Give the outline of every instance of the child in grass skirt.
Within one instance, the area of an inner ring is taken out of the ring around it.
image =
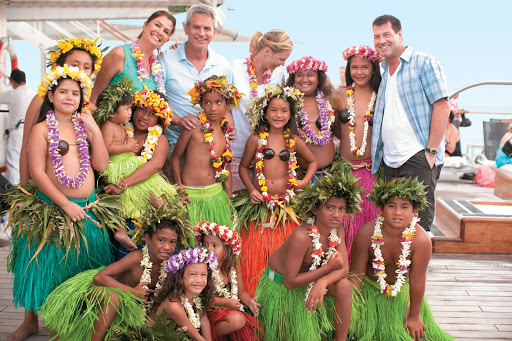
[[[366,224],[357,233],[352,250],[352,260],[350,269],[354,276],[352,280],[356,287],[360,287],[360,292],[356,302],[362,303],[354,306],[349,335],[357,340],[424,340],[433,341],[454,340],[452,336],[446,333],[436,324],[424,295],[428,264],[432,253],[432,247],[430,239],[418,222],[417,212],[426,208],[428,204],[424,190],[425,186],[415,178],[400,178],[388,182],[382,181],[377,183],[368,197],[377,206],[381,208],[382,214],[377,219]]]

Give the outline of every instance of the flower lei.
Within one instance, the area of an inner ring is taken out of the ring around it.
[[[156,125],[149,128],[148,133],[143,146],[144,148],[140,156],[135,156],[138,158],[144,163],[151,160],[153,154],[158,142],[158,140],[161,135],[163,131],[162,127],[160,125]],[[133,138],[134,136],[134,127],[132,122],[130,122],[125,125],[125,131],[128,137]]]
[[[155,110],[155,116],[162,118],[163,124],[166,128],[170,124],[172,120],[173,112],[171,107],[164,98],[161,98],[158,94],[151,90],[148,90],[144,84],[144,90],[141,90],[134,93],[133,98],[133,106],[136,106],[144,108],[150,108]]]
[[[195,83],[193,88],[186,93],[191,96],[191,103],[194,105],[200,104],[203,96],[207,92],[215,92],[221,95],[227,102],[229,106],[236,109],[240,106],[240,101],[245,94],[238,92],[237,88],[226,80],[226,76],[212,76],[203,81],[199,80]]]
[[[225,147],[221,157],[218,157],[215,152],[215,142],[212,135],[213,129],[204,112],[201,112],[198,117],[201,123],[202,127],[200,128],[203,133],[204,139],[209,145],[210,157],[210,161],[215,171],[215,177],[217,182],[223,182],[227,180],[230,174],[227,169],[232,160],[233,155],[230,147],[229,138],[229,133],[233,130],[228,124],[228,122],[223,116],[221,120],[221,127],[225,140]]]
[[[52,66],[51,70],[53,71],[57,66],[55,63],[61,55],[66,53],[75,48],[82,50],[84,50],[96,58],[92,73],[95,74],[100,70],[102,61],[102,53],[107,49],[100,50],[101,43],[96,45],[100,37],[97,37],[93,42],[89,39],[85,38],[65,38],[61,33],[62,40],[57,41],[56,45],[48,49],[50,53],[48,58],[49,62],[47,66]]]
[[[80,155],[80,169],[77,175],[74,179],[67,176],[65,172],[59,148],[60,138],[60,133],[57,126],[58,122],[55,117],[55,114],[53,110],[49,110],[46,116],[46,120],[48,128],[49,154],[54,166],[54,173],[59,182],[66,187],[73,188],[80,188],[84,183],[91,166],[90,160],[89,149],[87,143],[87,135],[84,123],[78,119],[79,115],[77,112],[72,114],[72,120],[76,134],[78,147]]]
[[[215,254],[201,247],[182,249],[179,253],[172,256],[165,262],[165,270],[169,273],[175,274],[176,272],[185,267],[185,265],[191,264],[206,263],[209,269],[216,270],[218,265],[218,260]]]
[[[367,58],[373,63],[382,61],[384,58],[380,56],[377,52],[370,47],[365,45],[362,45],[358,47],[357,46],[353,46],[348,48],[343,51],[343,58],[347,61],[350,57],[355,56],[356,56],[361,59],[366,58]]]
[[[321,260],[324,256],[324,252],[322,249],[322,245],[319,240],[320,236],[319,230],[317,226],[311,226],[308,231],[308,235],[312,237],[313,249],[312,255],[313,260],[312,264],[309,269],[309,271],[312,271],[327,264],[328,261],[332,254],[336,251],[336,247],[341,243],[341,239],[338,235],[338,229],[333,229],[330,233],[328,239],[328,250],[323,261]],[[306,291],[305,299],[307,300],[308,296],[316,281],[312,281],[314,282],[309,283],[308,287]]]
[[[243,63],[247,65],[247,71],[249,75],[249,81],[251,89],[251,97],[256,97],[258,96],[257,87],[258,87],[257,78],[255,74],[255,69],[253,61],[253,57],[252,55],[247,58],[246,59],[245,63]],[[263,74],[263,84],[266,85],[268,84],[272,73],[273,72],[268,69],[266,69]]]
[[[264,164],[263,159],[263,151],[267,146],[267,138],[269,135],[268,131],[261,130],[259,134],[259,138],[257,146],[256,159],[256,175],[258,179],[263,199],[263,200],[267,202],[267,206],[269,209],[273,209],[279,206],[283,207],[284,205],[288,205],[295,196],[295,188],[297,188],[296,174],[295,170],[298,166],[295,150],[295,139],[290,136],[290,129],[285,129],[283,134],[290,153],[288,164],[289,169],[288,174],[288,179],[286,193],[281,195],[272,195],[268,194],[268,188],[266,185],[266,180],[263,171]]]
[[[290,75],[295,73],[299,71],[323,71],[327,72],[328,68],[327,64],[323,61],[318,60],[313,57],[304,57],[295,61],[294,61],[286,67],[287,73]]]
[[[140,283],[145,282],[148,283],[144,285],[143,284],[143,288],[148,289],[148,285],[151,281],[151,272],[153,264],[150,260],[149,252],[148,249],[148,245],[145,245],[142,250],[143,257],[139,265],[144,269],[140,279]],[[164,267],[165,263],[166,262],[162,262],[161,265],[159,278],[156,284],[155,289],[158,293],[162,286],[163,282],[166,278],[167,274]],[[151,302],[154,298],[157,295],[155,294],[148,303],[143,302],[143,306],[146,311],[151,306]]]
[[[194,327],[194,328],[198,329],[201,327],[201,323],[199,313],[196,314],[196,312],[192,306],[187,298],[183,296],[180,296],[180,300],[181,304],[185,310],[188,317]],[[197,311],[202,311],[202,303],[200,298],[197,294],[193,298],[193,302],[195,307]]]
[[[385,272],[385,262],[380,248],[384,243],[383,234],[381,229],[384,219],[382,216],[377,218],[374,229],[374,232],[371,238],[372,244],[374,251],[375,258],[372,263],[372,266],[378,282],[381,288],[381,292],[388,296],[396,296],[400,291],[402,286],[406,280],[405,276],[411,263],[407,258],[410,253],[411,245],[413,241],[416,229],[416,225],[419,220],[417,216],[413,217],[408,228],[403,231],[401,236],[402,252],[397,262],[398,268],[395,272],[397,273],[395,285],[388,285],[385,279],[387,275]]]
[[[134,37],[131,41],[132,56],[134,57],[136,63],[137,73],[137,77],[141,82],[145,79],[149,79],[150,77],[149,73],[144,67],[143,59],[144,55],[141,51],[138,45],[138,39]],[[150,55],[149,61],[151,72],[153,76],[157,86],[157,90],[165,95],[165,82],[162,69],[159,63],[156,63],[157,57],[153,54]]]
[[[237,272],[235,268],[236,267],[232,267],[230,271],[229,281],[231,284],[231,291],[229,291],[225,288],[222,277],[219,270],[215,270],[211,273],[214,280],[214,284],[216,293],[221,297],[229,299],[233,299],[238,300],[238,289]],[[242,304],[239,309],[240,311],[244,311],[244,308]]]
[[[202,236],[205,235],[211,235],[219,237],[223,241],[224,245],[230,246],[233,250],[234,256],[239,256],[241,249],[242,241],[238,234],[237,230],[231,230],[228,226],[210,222],[206,221],[201,221],[194,229],[195,238],[197,243],[201,242]]]
[[[69,78],[80,82],[80,87],[82,92],[84,105],[89,101],[91,95],[91,91],[93,86],[90,79],[85,72],[80,70],[76,67],[70,67],[66,64],[62,67],[58,66],[48,73],[46,73],[44,78],[38,88],[38,94],[42,103],[46,96],[48,91],[58,84],[58,79]]]
[[[332,133],[330,128],[335,119],[334,112],[331,107],[329,103],[326,102],[323,92],[317,88],[316,93],[316,99],[318,106],[319,110],[319,114],[321,125],[321,129],[319,132],[315,132],[311,127],[309,123],[309,119],[307,115],[304,110],[303,104],[298,112],[299,118],[306,136],[305,143],[311,143],[317,145],[325,145],[330,141],[330,137]]]
[[[356,125],[355,120],[356,116],[354,106],[354,99],[353,95],[354,89],[354,84],[347,87],[347,104],[349,112],[349,121],[348,123],[350,131],[349,133],[350,149],[352,153],[358,157],[364,155],[367,143],[367,137],[369,126],[369,122],[372,116],[371,112],[374,108],[374,106],[377,96],[375,91],[372,92],[371,98],[369,104],[368,102],[367,110],[364,116],[364,129],[362,142],[361,146],[358,150],[356,146],[355,135],[354,130]]]

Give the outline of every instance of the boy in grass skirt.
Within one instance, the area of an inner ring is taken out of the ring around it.
[[[399,178],[388,182],[382,181],[377,183],[368,197],[383,212],[377,219],[366,224],[357,233],[352,249],[352,259],[350,270],[354,275],[352,281],[360,290],[359,297],[355,300],[361,302],[360,306],[354,305],[349,335],[357,340],[429,340],[433,341],[454,340],[453,336],[446,333],[435,323],[424,295],[428,264],[431,257],[432,247],[430,239],[418,222],[417,212],[425,209],[428,205],[424,190],[426,186],[415,178]]]
[[[145,326],[146,310],[166,276],[164,265],[168,258],[174,253],[178,242],[184,242],[192,236],[192,228],[184,209],[166,209],[162,207],[140,222],[134,241],[144,240],[146,246],[141,250],[135,250],[120,260],[108,266],[85,271],[71,278],[59,286],[49,295],[41,309],[41,313],[45,324],[59,340],[109,340],[115,328],[139,328]]]
[[[308,185],[298,197],[297,212],[306,222],[296,228],[283,244],[269,259],[266,270],[259,283],[256,294],[261,305],[259,319],[264,325],[265,335],[268,340],[321,340],[331,338],[334,330],[335,340],[346,340],[350,318],[352,303],[352,291],[348,278],[348,257],[344,240],[343,218],[345,213],[352,214],[359,210],[362,191],[357,185],[357,180],[349,173],[327,173],[314,184]]]

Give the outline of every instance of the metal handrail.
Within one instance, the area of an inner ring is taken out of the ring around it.
[[[485,85],[512,85],[512,81],[480,81],[482,82],[478,82],[470,84],[459,89],[453,92],[448,98],[449,99],[450,99],[464,91],[474,87]]]

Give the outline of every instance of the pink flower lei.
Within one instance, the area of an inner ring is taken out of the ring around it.
[[[317,88],[316,93],[316,100],[318,105],[321,128],[319,132],[316,132],[311,128],[307,114],[304,110],[303,104],[298,111],[298,116],[302,126],[302,128],[306,136],[306,143],[311,143],[317,145],[324,145],[329,143],[332,132],[331,131],[331,125],[334,121],[334,112],[330,106],[326,101],[323,92]]]
[[[367,58],[373,63],[377,62],[381,62],[383,59],[377,52],[370,47],[365,45],[358,46],[360,47],[354,46],[350,47],[344,50],[343,55],[344,60],[348,61],[349,57],[356,56],[361,59],[366,58]]]
[[[251,89],[251,97],[256,97],[258,96],[257,87],[258,86],[257,79],[255,73],[255,69],[253,61],[253,57],[252,55],[247,58],[245,63],[247,66],[247,71],[249,75],[249,81]],[[272,72],[268,69],[264,71],[263,76],[263,81],[264,85],[268,85]]]
[[[75,188],[81,187],[85,181],[91,165],[90,160],[89,149],[87,143],[87,135],[84,123],[78,119],[79,115],[77,112],[72,114],[72,120],[76,134],[78,147],[80,155],[80,169],[77,175],[74,179],[67,176],[65,172],[59,148],[60,141],[60,133],[57,127],[58,121],[56,120],[54,110],[49,110],[46,116],[46,120],[48,128],[49,152],[54,168],[54,173],[59,182],[66,187]]]
[[[298,71],[324,71],[326,72],[328,68],[326,62],[318,60],[312,57],[304,57],[297,60],[288,65],[286,69],[289,75],[296,73]]]
[[[145,79],[150,79],[150,74],[144,67],[143,59],[144,57],[139,47],[137,38],[133,38],[131,41],[132,56],[134,57],[136,64],[138,78],[141,82]],[[156,62],[157,58],[153,53],[149,59],[150,68],[157,86],[157,90],[165,95],[165,82],[160,64]]]

